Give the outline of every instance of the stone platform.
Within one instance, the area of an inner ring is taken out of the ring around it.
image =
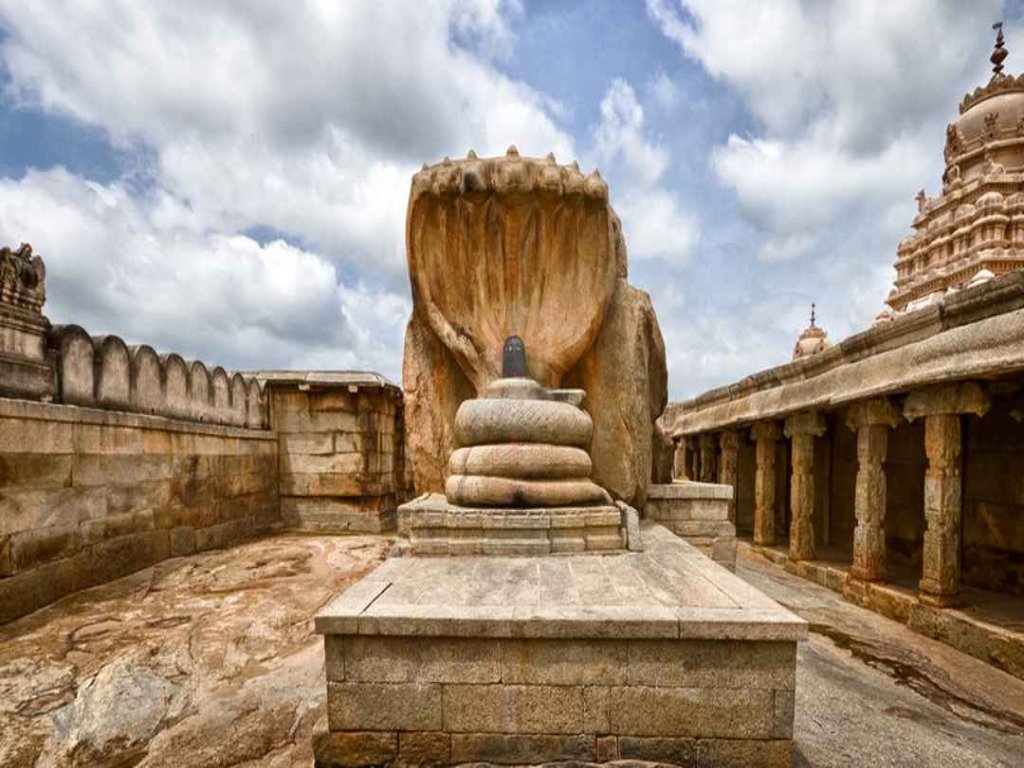
[[[729,507],[735,493],[731,485],[690,481],[677,481],[666,484],[652,484],[649,489],[643,517],[660,523],[717,562],[731,570],[735,570],[736,552],[735,526],[729,519]]]
[[[640,548],[636,512],[624,504],[523,509],[513,508],[466,508],[449,503],[443,494],[427,494],[399,507],[399,533],[407,539],[400,545],[409,555],[499,555],[512,556],[614,551]]]
[[[797,640],[805,638],[808,625],[659,525],[643,524],[644,552],[554,557],[393,558],[326,606],[315,618],[316,631],[325,636],[329,729],[314,736],[317,765],[344,766],[397,762],[409,764],[536,763],[560,760],[608,761],[631,758],[698,765],[791,766]]]

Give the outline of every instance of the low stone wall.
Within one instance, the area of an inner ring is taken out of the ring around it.
[[[645,518],[656,521],[687,541],[712,559],[731,570],[735,570],[736,542],[735,525],[728,520],[729,504],[733,497],[733,488],[728,485],[687,481],[677,481],[670,484],[652,484],[649,490],[644,513]]]
[[[255,377],[235,373],[230,375],[220,366],[209,368],[201,361],[188,361],[174,353],[161,355],[147,345],[129,346],[116,335],[91,336],[78,325],[53,327],[48,337],[56,379],[56,402],[122,411],[144,413],[200,422],[248,427],[253,429],[266,428],[268,424],[266,398]]]
[[[69,593],[125,575],[170,557],[220,547],[279,524],[277,441],[270,431],[220,426],[100,409],[0,399],[0,623],[28,613]]]
[[[329,533],[389,531],[395,527],[396,507],[412,494],[412,482],[405,458],[402,390],[376,374],[353,372],[277,372],[257,372],[269,391],[272,426],[279,442],[282,517],[287,526],[298,530]]]

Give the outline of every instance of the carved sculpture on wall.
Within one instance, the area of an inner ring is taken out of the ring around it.
[[[944,153],[946,162],[948,163],[961,153],[963,148],[962,139],[958,128],[955,123],[949,123],[946,129],[946,141]]]
[[[983,135],[986,140],[994,140],[998,135],[998,120],[999,114],[997,111],[985,114],[984,119],[985,128],[984,129]]]
[[[15,251],[6,246],[0,248],[0,299],[2,303],[23,308],[35,313],[40,313],[45,299],[45,266],[41,257],[34,254],[30,244],[24,243]]]

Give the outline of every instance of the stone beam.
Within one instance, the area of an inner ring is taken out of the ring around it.
[[[751,430],[756,445],[755,506],[753,536],[754,544],[767,546],[775,543],[775,515],[776,495],[775,466],[776,444],[781,435],[781,429],[776,421],[756,423]]]
[[[1024,328],[1024,309],[1020,308],[1024,290],[1024,271],[993,280],[981,288],[949,296],[941,309],[936,305],[844,339],[836,345],[840,351],[832,355],[825,353],[754,374],[739,381],[702,394],[687,402],[670,404],[663,420],[676,433],[693,433],[725,429],[741,424],[780,418],[793,411],[815,409],[828,412],[869,398],[897,395],[946,381],[953,372],[961,380],[972,381],[1024,371],[1024,346],[1020,342]]]
[[[814,438],[822,436],[826,429],[825,421],[819,412],[805,412],[789,417],[785,423],[785,435],[792,440],[791,514],[789,557],[794,561],[813,559],[815,555],[814,526],[813,518],[814,508]]]
[[[986,392],[977,382],[963,382],[923,388],[912,392],[908,396],[904,405],[903,414],[910,421],[923,416],[945,414],[973,414],[982,417],[990,408],[990,400]]]

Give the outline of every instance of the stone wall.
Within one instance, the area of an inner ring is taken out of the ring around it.
[[[982,418],[973,416],[966,419],[962,555],[962,579],[966,584],[1024,596],[1024,425],[1009,412],[1011,405],[999,403]]]
[[[0,623],[24,615],[69,593],[122,576],[170,557],[220,547],[280,524],[277,496],[277,443],[270,431],[206,424],[94,408],[0,399]]]
[[[376,374],[344,372],[296,372],[234,373],[174,354],[160,354],[148,345],[129,345],[116,335],[93,336],[77,325],[52,326],[42,311],[45,298],[45,266],[29,245],[0,251],[0,623],[28,613],[68,593],[113,579],[171,557],[224,546],[249,535],[284,526],[324,532],[377,531],[393,526],[396,506],[411,495],[411,473],[405,458],[404,414],[401,389]],[[266,381],[274,387],[276,431],[272,431]]]
[[[858,465],[857,450],[857,437],[854,431],[846,427],[840,419],[836,419],[828,437],[831,449],[830,496],[828,536],[821,538],[824,544],[848,551],[852,548],[853,532],[856,525],[855,504],[855,490]]]
[[[401,389],[375,374],[339,373],[262,372],[256,375],[267,381],[273,429],[279,440],[282,518],[289,528],[330,533],[386,531],[395,528],[396,506],[411,497],[411,477],[405,457],[404,412]]]
[[[238,373],[230,374],[219,366],[209,368],[199,360],[188,361],[176,354],[159,354],[149,345],[129,346],[116,335],[91,336],[78,325],[55,326],[49,333],[50,362],[54,370],[56,401],[61,403],[157,415],[192,421],[262,429],[268,426],[266,397],[255,378]]]
[[[887,476],[887,502],[885,520],[885,533],[888,563],[895,576],[901,570],[919,574],[925,525],[924,506],[924,477],[927,461],[924,449],[924,424],[919,421],[911,424],[901,423],[889,433],[888,455],[885,465]]]
[[[315,735],[314,748],[317,765],[336,766],[359,764],[458,765],[467,763],[532,764],[560,761],[607,762],[622,759],[684,765],[791,766],[796,643],[767,641],[606,639],[503,639],[327,635],[325,647],[329,729]]]

